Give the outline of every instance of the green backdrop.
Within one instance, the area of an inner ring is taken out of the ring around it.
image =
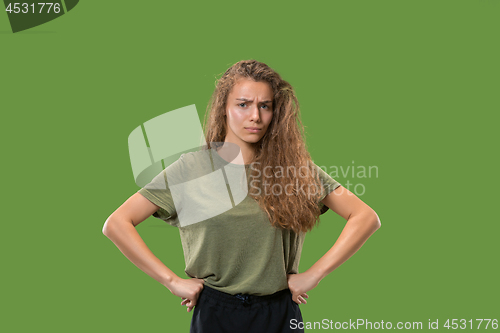
[[[134,266],[101,231],[106,218],[138,189],[133,178],[127,146],[129,132],[154,116],[195,103],[201,120],[217,77],[236,61],[252,58],[267,63],[295,87],[307,133],[307,144],[315,163],[328,167],[377,166],[379,175],[363,178],[351,174],[335,177],[342,184],[362,184],[364,191],[359,197],[377,212],[383,225],[356,254],[312,289],[307,305],[300,305],[305,321],[347,322],[362,319],[374,322],[422,322],[425,331],[429,322],[438,320],[441,331],[447,319],[473,320],[476,331],[479,319],[499,319],[499,221],[496,209],[498,177],[499,12],[500,4],[495,0],[345,1],[297,2],[144,2],[125,0],[118,2],[81,1],[70,13],[32,29],[12,34],[6,12],[0,13],[1,77],[2,203],[2,332],[188,332],[191,315],[167,289]],[[136,228],[153,253],[178,275],[186,278],[178,230],[152,217]],[[323,215],[319,227],[307,235],[299,269],[304,272],[333,245],[347,221],[331,211]]]

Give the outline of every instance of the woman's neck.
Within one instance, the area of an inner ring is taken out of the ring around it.
[[[233,142],[226,140],[221,148],[217,150],[218,154],[227,161],[234,164],[250,164],[254,156],[254,145],[245,142],[245,144],[237,144]]]

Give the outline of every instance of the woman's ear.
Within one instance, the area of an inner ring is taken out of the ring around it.
[[[224,119],[223,126],[224,128],[227,133],[227,120],[228,122],[227,113],[227,109],[225,113],[223,116],[223,121]]]

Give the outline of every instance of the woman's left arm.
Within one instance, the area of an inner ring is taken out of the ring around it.
[[[366,241],[381,225],[381,223],[376,212],[350,191],[342,186],[340,186],[328,194],[321,202],[348,221],[337,240],[330,250],[305,272],[300,274],[289,274],[288,279],[289,287],[292,292],[293,299],[297,304],[306,303],[305,298],[309,297],[305,293],[318,285],[321,280],[343,263],[359,250]]]

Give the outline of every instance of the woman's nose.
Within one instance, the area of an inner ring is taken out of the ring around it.
[[[253,105],[255,106],[252,106],[251,111],[250,118],[254,120],[254,121],[258,121],[260,118],[260,111],[258,107],[258,106]]]

